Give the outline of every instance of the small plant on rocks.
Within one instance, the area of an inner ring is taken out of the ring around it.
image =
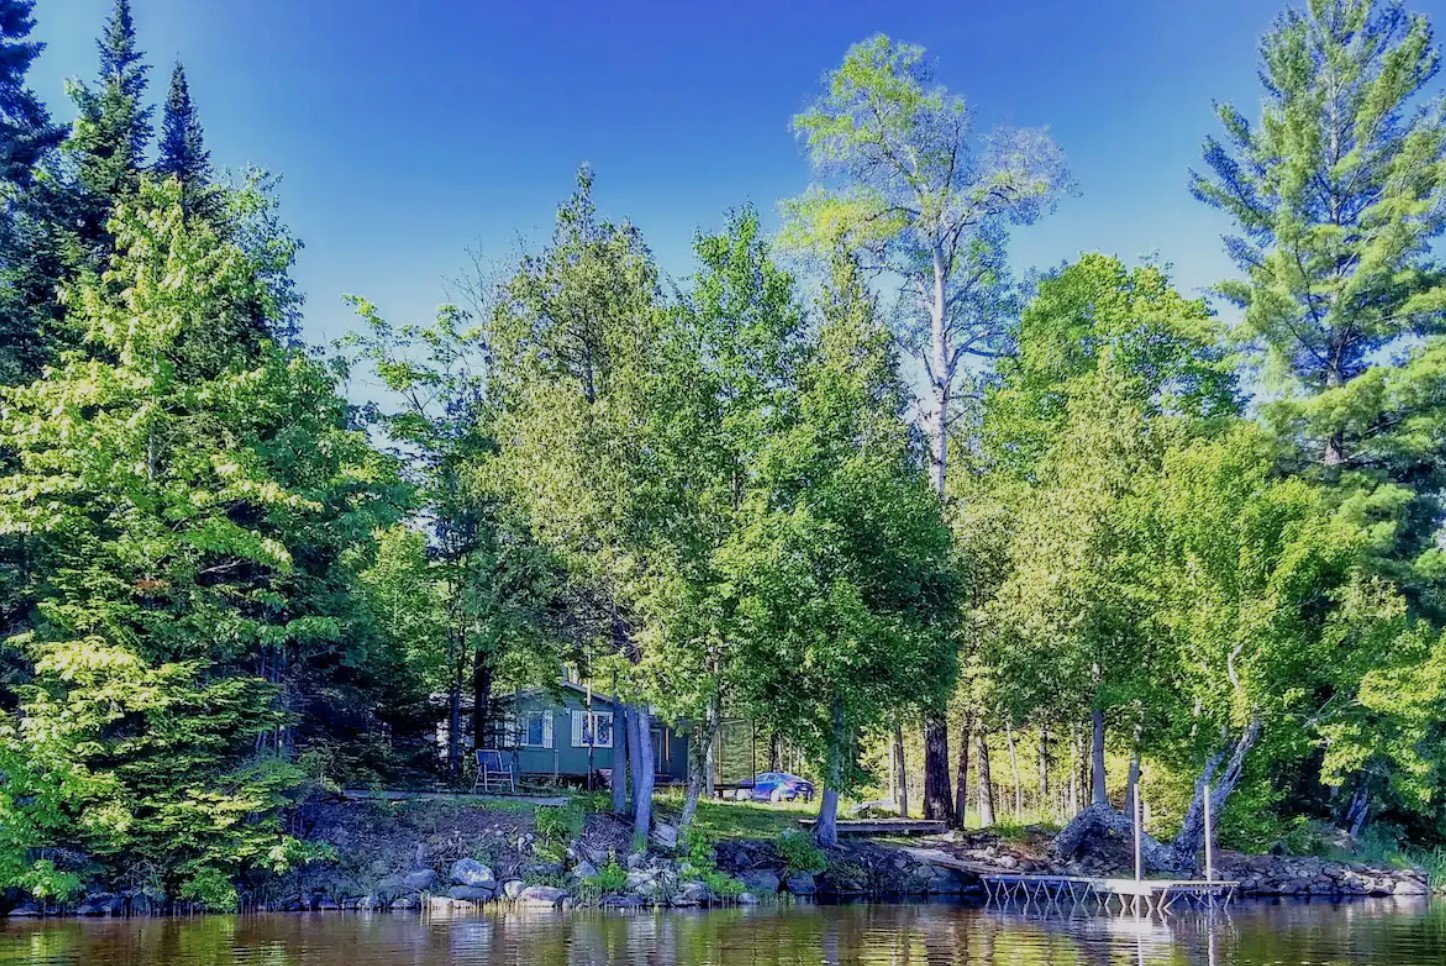
[[[804,833],[794,830],[787,830],[780,835],[775,842],[775,849],[779,857],[784,862],[787,875],[802,874],[818,874],[828,869],[828,860],[826,854]]]

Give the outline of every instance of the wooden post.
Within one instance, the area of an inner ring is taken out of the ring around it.
[[[1206,882],[1213,882],[1213,856],[1211,804],[1211,791],[1208,782],[1204,788],[1203,804],[1204,808]]]
[[[1134,817],[1134,848],[1135,878],[1137,882],[1142,879],[1142,832],[1141,809],[1138,782],[1132,789],[1132,794]]]

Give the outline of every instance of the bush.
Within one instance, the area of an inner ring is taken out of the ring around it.
[[[701,881],[711,894],[717,898],[729,900],[735,899],[745,891],[744,884],[738,879],[716,869],[712,869],[704,872],[701,876]]]
[[[570,840],[580,834],[586,817],[580,808],[569,806],[542,806],[536,810],[534,822],[535,831],[539,839],[549,843]]]
[[[807,834],[791,829],[781,833],[775,842],[775,850],[784,863],[787,874],[817,874],[827,870],[828,860],[825,854]]]
[[[605,865],[598,869],[596,875],[582,879],[578,890],[579,898],[584,902],[595,903],[603,897],[622,894],[626,890],[628,875],[628,871],[618,863],[614,853]]]
[[[183,883],[180,889],[180,898],[201,903],[207,910],[215,912],[233,912],[238,908],[239,902],[238,892],[233,882],[220,870],[210,867],[206,867],[199,870]]]

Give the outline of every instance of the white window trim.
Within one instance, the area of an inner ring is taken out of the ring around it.
[[[530,748],[553,748],[553,728],[552,713],[547,710],[530,710],[522,712],[519,716],[518,726],[519,736],[519,747]],[[542,734],[540,743],[529,741],[529,721],[534,716],[540,717],[542,722]]]
[[[589,712],[583,709],[575,709],[572,713],[572,747],[588,748],[585,738],[586,716]],[[610,749],[614,747],[613,739],[614,735],[613,712],[592,711],[593,725],[590,733],[595,736],[598,734],[597,722],[603,719],[607,719],[610,726],[608,730],[606,741],[597,741],[590,747],[597,748]]]

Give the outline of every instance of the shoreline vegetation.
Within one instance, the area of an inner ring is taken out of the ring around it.
[[[1180,293],[1167,265],[1090,252],[1041,272],[1015,269],[1008,241],[1081,191],[1047,128],[980,130],[923,48],[878,34],[850,47],[792,123],[814,181],[781,203],[778,231],[753,207],[701,213],[691,276],[666,278],[638,226],[598,210],[586,164],[546,240],[464,275],[432,321],[395,323],[358,295],[354,329],[331,346],[306,345],[290,235],[269,173],[218,170],[182,63],[157,104],[130,2],[115,0],[99,32],[97,72],[68,88],[76,121],[63,127],[29,86],[34,0],[0,0],[0,914],[113,914],[262,908],[408,908],[493,901],[629,906],[761,901],[768,896],[918,894],[967,890],[969,881],[896,843],[841,839],[840,811],[919,816],[952,830],[926,845],[990,867],[1113,871],[1138,812],[1152,872],[1197,875],[1211,813],[1219,829],[1218,868],[1258,895],[1426,894],[1446,867],[1446,350],[1446,106],[1431,23],[1390,0],[1306,0],[1280,13],[1261,41],[1259,106],[1220,105],[1188,190],[1223,216],[1235,274],[1202,298]],[[612,788],[558,805],[346,802],[341,788],[467,790],[476,748],[553,747],[552,714],[519,721],[508,699],[564,684],[611,700]],[[727,771],[797,771],[820,790],[805,833],[798,808],[711,801]],[[690,749],[683,789],[655,789],[664,737],[684,728]],[[740,721],[749,729],[747,759],[724,748]]]

